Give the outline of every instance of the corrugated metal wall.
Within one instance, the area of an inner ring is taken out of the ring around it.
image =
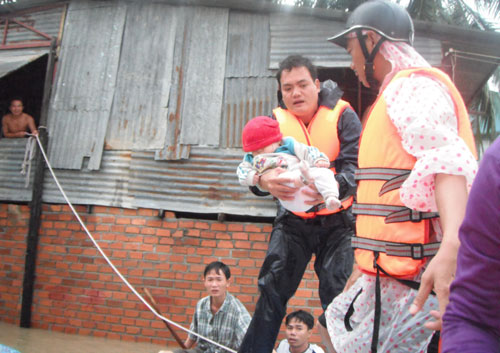
[[[222,213],[271,217],[275,215],[275,204],[270,197],[258,198],[249,193],[248,189],[240,186],[236,177],[236,168],[242,157],[239,149],[223,149],[194,147],[189,160],[167,161],[154,161],[154,152],[104,151],[100,171],[56,169],[55,174],[72,204],[95,205],[103,205],[130,208],[140,207],[200,213]],[[35,163],[32,167],[31,179],[28,189],[24,187],[25,178],[19,174],[25,150],[26,139],[1,139],[0,144],[0,200],[30,201],[32,196],[32,186]],[[49,203],[66,203],[50,172],[46,170],[44,184],[43,201]]]
[[[0,140],[0,200],[13,200],[22,202],[31,200],[32,196],[32,184],[35,167],[35,163],[32,164],[31,171],[30,182],[27,188],[25,186],[25,176],[21,175],[22,164],[25,153],[25,150],[27,139],[22,138],[16,139],[8,139],[4,138]]]
[[[344,23],[336,21],[332,21],[320,19],[308,16],[298,16],[290,14],[274,14],[271,24],[270,68],[277,69],[279,64],[286,56],[294,54],[306,55],[312,60],[315,65],[322,67],[336,67],[341,68],[350,66],[351,59],[347,52],[342,48],[331,43],[326,40],[328,37],[345,29]],[[433,66],[439,66],[441,63],[442,54],[440,41],[421,37],[417,33],[414,45],[418,52]]]
[[[277,106],[277,100],[276,96],[277,90],[277,80],[273,77],[268,77],[264,78],[227,78],[225,82],[225,89],[224,106],[222,120],[223,132],[221,136],[221,147],[241,147],[241,135],[243,127],[250,118],[260,115],[269,115],[273,108]]]
[[[49,111],[49,154],[55,168],[76,169],[86,168],[90,170],[99,169],[115,89],[126,10],[126,6],[103,1],[75,1],[70,4],[67,14],[55,88]],[[88,159],[84,166],[84,157]]]
[[[177,18],[175,8],[161,4],[153,4],[146,6],[142,4],[131,4],[127,10],[126,20],[121,50],[121,57],[119,66],[110,119],[107,127],[106,144],[105,148],[117,150],[151,150],[163,148],[165,144],[168,114],[168,103],[171,84],[173,52],[175,41],[175,22]]]
[[[192,19],[190,31],[186,38],[189,45],[187,59],[185,63],[185,79],[182,92],[181,126],[180,143],[186,145],[218,146],[220,133],[220,122],[224,84],[224,77],[226,58],[228,19],[229,9],[197,7]]]
[[[82,1],[73,1],[68,10],[56,82],[49,113],[50,157],[63,186],[74,204],[92,204],[122,207],[142,207],[204,213],[224,213],[272,217],[275,213],[274,202],[269,198],[257,198],[239,185],[236,176],[236,168],[242,157],[240,136],[243,125],[253,116],[269,114],[276,105],[277,82],[274,76],[277,63],[288,54],[309,52],[317,64],[328,67],[347,66],[351,59],[324,39],[344,24],[312,17],[277,13],[269,14],[230,10],[226,8],[212,8],[118,1]],[[31,191],[22,191],[20,184],[7,184],[10,188],[0,188],[0,199],[25,201],[31,198]],[[44,202],[64,202],[50,175],[45,176]],[[0,183],[14,178],[15,167],[10,167],[0,173]],[[19,146],[17,151],[7,153],[10,165],[14,166],[24,150]],[[441,52],[435,41],[426,41],[428,53]]]
[[[68,197],[73,204],[94,205],[99,205],[130,208],[134,207],[132,194],[131,196],[129,188],[131,177],[130,172],[131,156],[131,152],[127,151],[105,151],[102,156],[101,167],[98,171],[85,169],[79,170],[56,169],[55,174]],[[46,170],[44,182],[44,186],[43,201],[50,203],[66,203],[52,177]]]
[[[242,128],[250,118],[259,115],[269,115],[277,103],[276,93],[277,85],[274,72],[268,69],[269,63],[270,32],[269,27],[270,15],[253,14],[247,12],[231,11],[229,19],[229,27],[224,96],[224,104],[222,116],[222,131],[220,143],[221,148],[236,148],[241,147],[241,136]]]
[[[270,197],[258,198],[249,193],[247,188],[239,185],[236,175],[236,168],[242,157],[241,150],[192,147],[189,160],[169,161],[153,161],[153,153],[143,152],[132,152],[130,193],[134,198],[134,206],[200,213],[221,213],[262,216],[274,216],[276,212],[274,202]]]

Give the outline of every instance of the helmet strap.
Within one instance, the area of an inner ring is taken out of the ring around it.
[[[355,30],[357,38],[365,58],[365,73],[366,79],[371,89],[377,90],[380,84],[374,77],[374,68],[373,61],[380,47],[386,38],[382,36],[373,48],[372,52],[369,53],[364,39],[367,36],[362,34],[362,30],[363,29],[359,28]]]
[[[366,80],[368,82],[369,86],[370,89],[376,91],[380,88],[380,83],[375,79],[374,74],[374,67],[373,62],[365,62],[365,70],[364,68]]]

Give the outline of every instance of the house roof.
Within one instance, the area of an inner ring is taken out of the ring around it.
[[[483,31],[448,25],[418,21],[414,21],[416,33],[416,49],[434,66],[440,66],[453,78],[467,105],[490,77],[500,62],[500,33]],[[312,59],[318,66],[329,67],[349,67],[349,57],[343,50],[323,41],[321,35],[326,36],[342,28],[348,14],[342,11],[329,9],[305,8],[299,8],[288,5],[280,5],[261,0],[154,0],[154,2],[174,5],[220,7],[236,10],[268,13],[273,12],[287,13],[293,16],[311,16],[319,18],[314,25],[318,28],[307,28],[307,31],[297,30],[293,31],[294,36],[290,37],[290,24],[271,22],[271,26],[282,26],[288,41],[283,46],[283,37],[274,37],[275,45],[271,48],[270,59],[270,69],[275,68],[278,62],[286,55],[293,53],[294,49],[301,52],[306,50],[312,54]],[[69,1],[57,0],[17,0],[16,3],[0,5],[0,16],[7,16],[13,12],[19,11],[34,7],[65,3]],[[331,21],[336,21],[327,33],[322,33]],[[441,41],[441,53],[439,53],[436,41]],[[96,2],[109,2],[109,0],[92,0]],[[135,0],[121,0],[126,3],[131,3]]]

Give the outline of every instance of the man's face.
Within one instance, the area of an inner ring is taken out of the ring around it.
[[[13,100],[11,103],[10,108],[11,113],[16,116],[22,114],[23,110],[23,105],[21,101],[17,100]]]
[[[204,279],[204,284],[206,289],[208,293],[211,297],[225,298],[226,293],[228,288],[230,284],[230,281],[226,279],[225,275],[222,271],[216,272],[216,270],[210,270],[206,275]]]
[[[361,48],[361,46],[357,38],[348,38],[347,43],[347,51],[350,55],[352,59],[351,62],[351,68],[355,73],[359,80],[365,87],[369,87],[369,83],[367,81],[365,73],[365,58]]]
[[[283,70],[281,75],[280,84],[283,100],[288,110],[292,112],[296,116],[301,119],[306,123],[308,123],[317,111],[318,107],[319,79],[313,80],[307,68],[305,67],[297,67],[290,70]]]
[[[291,347],[300,347],[308,344],[312,332],[305,323],[294,318],[290,320],[286,327],[286,337]]]

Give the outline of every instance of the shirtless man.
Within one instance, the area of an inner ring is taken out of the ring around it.
[[[38,131],[35,124],[33,117],[23,112],[23,104],[22,100],[18,98],[13,98],[11,102],[9,109],[11,113],[4,115],[2,122],[2,130],[5,137],[10,138],[18,138],[25,137],[27,132],[28,127],[31,134],[38,135]]]

